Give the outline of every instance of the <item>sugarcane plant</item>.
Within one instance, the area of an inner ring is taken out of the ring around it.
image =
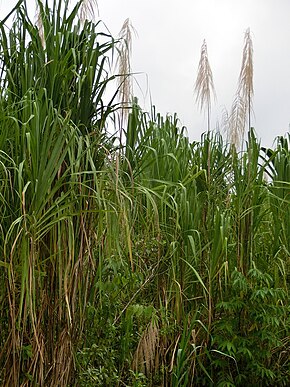
[[[5,385],[26,385],[29,380],[35,385],[68,385],[74,369],[74,354],[73,347],[81,335],[85,310],[95,268],[92,252],[97,237],[93,230],[103,210],[101,189],[107,178],[101,172],[113,146],[106,135],[106,118],[115,109],[113,94],[106,104],[104,95],[107,85],[113,78],[108,71],[114,38],[100,29],[100,24],[78,18],[85,2],[79,1],[70,12],[68,1],[55,1],[50,9],[48,2],[38,1],[41,30],[30,21],[26,1],[19,1],[13,10],[14,16],[10,29],[5,26],[6,17],[0,24],[1,86],[0,104],[1,116],[1,238],[1,264],[5,271],[1,278],[1,321],[5,321],[1,329],[1,382]]]
[[[285,386],[290,384],[289,363],[289,315],[289,136],[279,137],[273,150],[261,147],[254,130],[250,129],[243,149],[225,141],[220,134],[207,130],[199,140],[191,142],[176,115],[163,117],[155,107],[144,113],[136,98],[119,98],[125,94],[128,66],[114,74],[114,54],[122,53],[128,43],[129,20],[123,30],[123,45],[102,29],[101,22],[88,21],[83,12],[93,13],[92,2],[80,1],[70,9],[68,1],[38,2],[39,20],[34,24],[29,18],[26,1],[17,2],[10,15],[15,17],[9,29],[5,17],[0,24],[0,268],[0,384],[10,386],[202,386],[242,386],[251,381],[252,385]],[[198,100],[206,111],[209,123],[213,85],[204,44],[197,86]],[[247,35],[241,82],[240,95],[248,114],[252,100],[251,45]],[[119,127],[116,117],[124,115],[123,108],[129,113]],[[107,86],[117,79],[121,82],[113,89]]]

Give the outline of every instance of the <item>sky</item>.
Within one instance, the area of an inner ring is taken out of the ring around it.
[[[198,109],[195,102],[194,89],[202,41],[206,39],[210,65],[212,70],[217,99],[213,106],[211,118],[211,127],[216,127],[222,116],[224,109],[230,110],[236,92],[241,63],[245,31],[250,27],[254,49],[254,98],[253,102],[254,116],[252,123],[263,146],[271,147],[276,136],[285,134],[289,130],[290,116],[290,0],[147,0],[143,1],[133,0],[98,0],[99,16],[113,35],[117,37],[125,19],[129,18],[138,34],[133,38],[132,69],[134,76],[134,93],[139,99],[140,105],[149,111],[151,102],[156,106],[157,111],[164,115],[177,113],[181,124],[185,126],[191,140],[199,140],[201,133],[206,131],[206,118]],[[0,0],[0,14],[4,16],[16,1],[9,1]],[[28,6],[34,9],[35,0],[27,0]]]

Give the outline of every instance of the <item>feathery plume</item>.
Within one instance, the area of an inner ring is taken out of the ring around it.
[[[36,12],[35,17],[36,21],[36,25],[38,29],[39,36],[41,41],[42,47],[45,48],[45,42],[44,31],[43,22],[42,18],[38,1],[36,0]]]
[[[240,94],[245,102],[248,115],[248,120],[249,128],[250,130],[250,115],[252,107],[252,100],[254,92],[253,87],[253,46],[250,31],[250,29],[246,29],[244,41],[245,41],[243,52],[242,64],[239,79],[239,88]]]
[[[134,32],[135,36],[137,34],[129,19],[127,18],[124,23],[119,34],[120,40],[120,48],[118,51],[119,53],[117,61],[118,73],[119,74],[118,81],[119,96],[120,102],[122,106],[121,121],[121,128],[128,115],[128,111],[126,107],[132,96],[131,64],[130,62],[132,50],[132,36]]]
[[[229,131],[228,136],[230,143],[235,145],[239,147],[243,139],[245,125],[246,111],[246,107],[245,100],[238,93],[235,98],[232,106],[230,115],[228,118],[228,129]]]
[[[99,16],[99,11],[98,4],[97,0],[83,0],[79,11],[79,18],[81,23],[83,24],[85,21],[86,20],[95,20],[95,9],[97,9],[97,13]]]
[[[201,49],[201,55],[198,68],[198,73],[195,85],[196,102],[199,106],[201,111],[205,110],[207,117],[207,122],[208,132],[210,129],[210,117],[212,97],[216,100],[216,95],[214,86],[212,73],[209,62],[208,58],[207,47],[206,41],[204,39]]]
[[[232,144],[234,144],[238,147],[243,141],[245,128],[248,120],[248,127],[250,130],[251,124],[251,120],[252,104],[254,92],[253,85],[253,46],[250,31],[248,28],[245,33],[242,63],[239,78],[238,87],[235,99],[232,106],[231,113],[229,117],[229,138]]]

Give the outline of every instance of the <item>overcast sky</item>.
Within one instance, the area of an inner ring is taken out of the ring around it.
[[[176,112],[182,124],[186,126],[191,140],[198,140],[202,132],[206,130],[206,121],[203,115],[197,110],[193,93],[202,42],[206,39],[210,64],[212,69],[217,97],[217,101],[212,113],[212,127],[221,119],[223,108],[230,109],[236,91],[242,56],[244,34],[247,28],[251,30],[254,49],[254,116],[253,125],[264,146],[271,146],[276,135],[283,135],[289,130],[290,114],[290,0],[134,0],[98,0],[100,16],[114,36],[117,36],[125,19],[129,17],[138,34],[133,41],[132,69],[141,88],[142,93],[135,82],[134,90],[142,105],[148,109],[150,105],[150,96],[158,111],[163,114]],[[0,1],[0,14],[5,15],[15,1]],[[34,0],[28,0],[27,3],[34,7]]]

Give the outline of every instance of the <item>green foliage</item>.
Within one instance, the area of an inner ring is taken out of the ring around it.
[[[283,353],[285,346],[284,341],[289,333],[289,298],[284,289],[274,287],[274,282],[270,275],[262,272],[253,267],[246,276],[236,270],[232,274],[232,284],[230,288],[228,297],[217,305],[217,319],[214,325],[212,346],[232,359],[224,356],[219,356],[212,360],[213,372],[218,375],[218,385],[226,380],[230,380],[236,385],[243,385],[247,380],[251,380],[252,385],[260,385],[262,380],[264,385],[287,385],[289,380],[289,371],[288,366],[282,366],[280,362],[275,355],[276,351]]]

